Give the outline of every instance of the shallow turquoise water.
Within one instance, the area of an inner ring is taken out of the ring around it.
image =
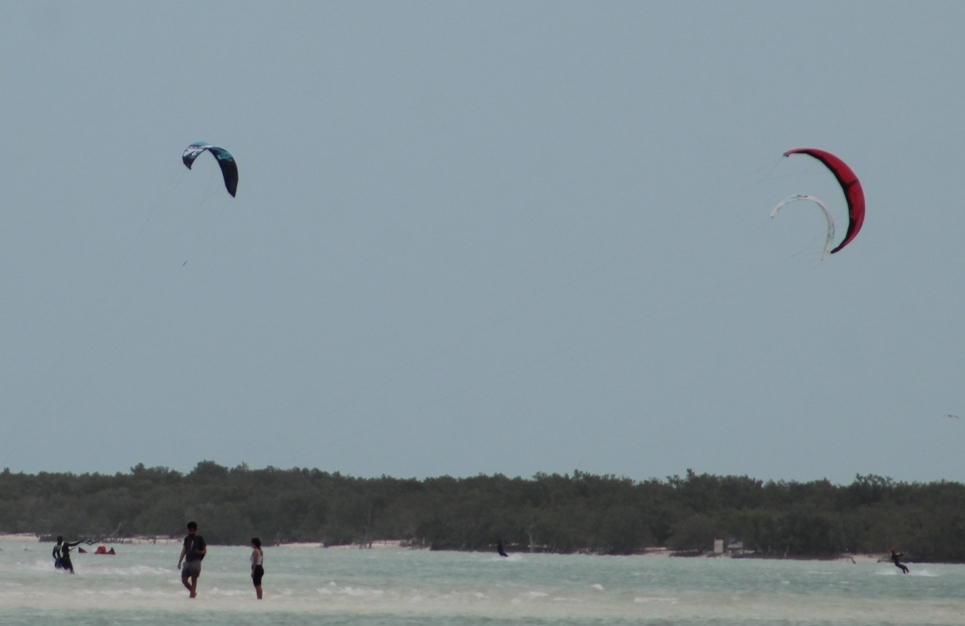
[[[74,555],[75,576],[54,571],[49,555],[51,544],[0,541],[0,624],[146,624],[264,625],[269,624],[394,625],[530,624],[617,625],[631,624],[700,626],[845,624],[854,626],[892,624],[965,624],[965,566],[944,565],[912,566],[912,575],[904,576],[890,564],[835,562],[768,561],[692,558],[515,555],[505,560],[493,554],[291,546],[266,548],[265,600],[257,602],[249,579],[248,548],[212,546],[205,561],[197,600],[189,600],[176,568],[179,545],[119,545],[117,556]]]

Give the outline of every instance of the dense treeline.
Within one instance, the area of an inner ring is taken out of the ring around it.
[[[859,475],[851,485],[841,486],[827,482],[766,482],[746,477],[701,475],[688,471],[686,476],[640,482],[614,476],[538,474],[530,480],[499,475],[464,478],[395,479],[388,477],[361,479],[310,469],[250,469],[245,465],[230,469],[205,460],[187,474],[139,465],[126,474],[15,474],[6,469],[0,475],[0,532],[97,536],[180,536],[187,520],[197,520],[210,543],[243,544],[256,535],[269,542],[319,541],[331,545],[395,539],[438,549],[490,550],[498,538],[515,549],[563,552],[588,551],[623,555],[658,546],[682,551],[709,550],[714,538],[742,540],[744,549],[767,555],[816,556],[853,552],[886,552],[891,545],[920,560],[965,560],[965,485],[941,481],[927,484],[895,482],[887,478]]]

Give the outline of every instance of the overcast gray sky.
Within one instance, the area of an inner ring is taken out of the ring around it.
[[[0,465],[19,471],[121,472],[138,463],[188,470],[205,458],[227,465],[313,467],[357,475],[423,476],[586,471],[644,479],[694,471],[848,483],[859,472],[910,480],[965,480],[965,422],[965,376],[964,290],[965,172],[965,3],[268,2],[5,2],[0,10]],[[843,195],[828,171],[808,156],[780,157],[797,146],[821,147],[847,160],[864,184],[868,207],[864,230],[846,249],[821,261],[825,222],[817,207],[797,202],[770,220],[770,209],[789,194],[811,193],[830,205],[841,240],[848,224]],[[182,149],[201,139],[231,150],[241,170],[237,199],[226,195],[214,158],[203,154],[190,172],[179,162]]]

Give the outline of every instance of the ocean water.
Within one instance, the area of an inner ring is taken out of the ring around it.
[[[49,554],[53,544],[0,541],[0,624],[9,625],[142,625],[423,625],[716,625],[818,625],[965,624],[965,565],[911,565],[912,575],[902,575],[893,565],[844,561],[776,561],[642,556],[624,557],[516,554],[504,559],[494,554],[290,546],[265,548],[265,600],[257,602],[249,575],[248,548],[211,546],[199,582],[199,598],[190,600],[176,568],[179,545],[117,545],[117,556],[74,555],[75,576],[55,571]]]

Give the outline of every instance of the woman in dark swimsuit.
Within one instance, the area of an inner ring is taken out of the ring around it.
[[[262,581],[264,574],[263,564],[264,554],[261,545],[260,539],[256,537],[251,539],[251,544],[253,551],[250,558],[252,569],[251,575],[256,592],[257,599],[261,600],[263,598]]]

